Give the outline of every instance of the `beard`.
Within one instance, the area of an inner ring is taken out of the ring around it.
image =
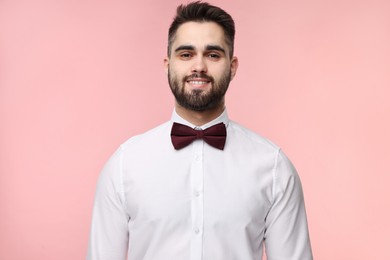
[[[189,76],[185,76],[180,82],[176,75],[171,73],[170,68],[168,71],[168,79],[171,90],[178,104],[187,109],[195,111],[202,111],[211,110],[219,106],[223,101],[226,92],[230,83],[231,77],[231,71],[229,70],[224,74],[220,80],[215,81],[213,77],[207,75],[202,73],[195,73]],[[193,78],[200,78],[208,80],[212,86],[209,90],[195,89],[186,92],[185,86],[186,82]]]

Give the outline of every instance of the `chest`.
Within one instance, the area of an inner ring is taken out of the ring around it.
[[[163,159],[147,162],[140,158],[132,163],[127,164],[124,169],[124,186],[127,210],[133,223],[148,224],[174,225],[178,223],[190,223],[194,216],[201,215],[206,225],[217,225],[228,226],[239,223],[247,224],[263,222],[272,202],[272,164],[268,163],[266,158],[251,158],[247,156],[227,155],[220,156],[216,155],[207,157],[203,154],[193,153],[189,156],[167,156]]]

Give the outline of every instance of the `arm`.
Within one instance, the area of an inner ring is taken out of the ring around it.
[[[285,155],[280,150],[275,163],[274,172],[273,197],[273,203],[267,216],[266,221],[265,244],[267,256],[268,260],[313,260],[309,237],[302,189],[299,177],[294,167]]]
[[[130,217],[125,213],[124,200],[121,179],[121,162],[122,152],[119,148],[114,155],[109,160],[104,167],[100,175],[97,186],[93,211],[90,237],[87,260],[125,260],[127,253],[129,234],[127,225]]]

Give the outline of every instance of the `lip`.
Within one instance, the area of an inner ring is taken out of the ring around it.
[[[186,81],[186,83],[195,88],[202,88],[208,85],[211,81],[207,79],[203,78],[191,78]]]

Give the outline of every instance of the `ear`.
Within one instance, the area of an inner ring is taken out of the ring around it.
[[[169,58],[167,57],[165,58],[164,59],[164,65],[165,73],[168,74],[169,66]]]
[[[231,61],[230,67],[231,73],[231,79],[229,80],[233,80],[234,77],[238,68],[239,63],[238,62],[238,58],[234,56]]]

